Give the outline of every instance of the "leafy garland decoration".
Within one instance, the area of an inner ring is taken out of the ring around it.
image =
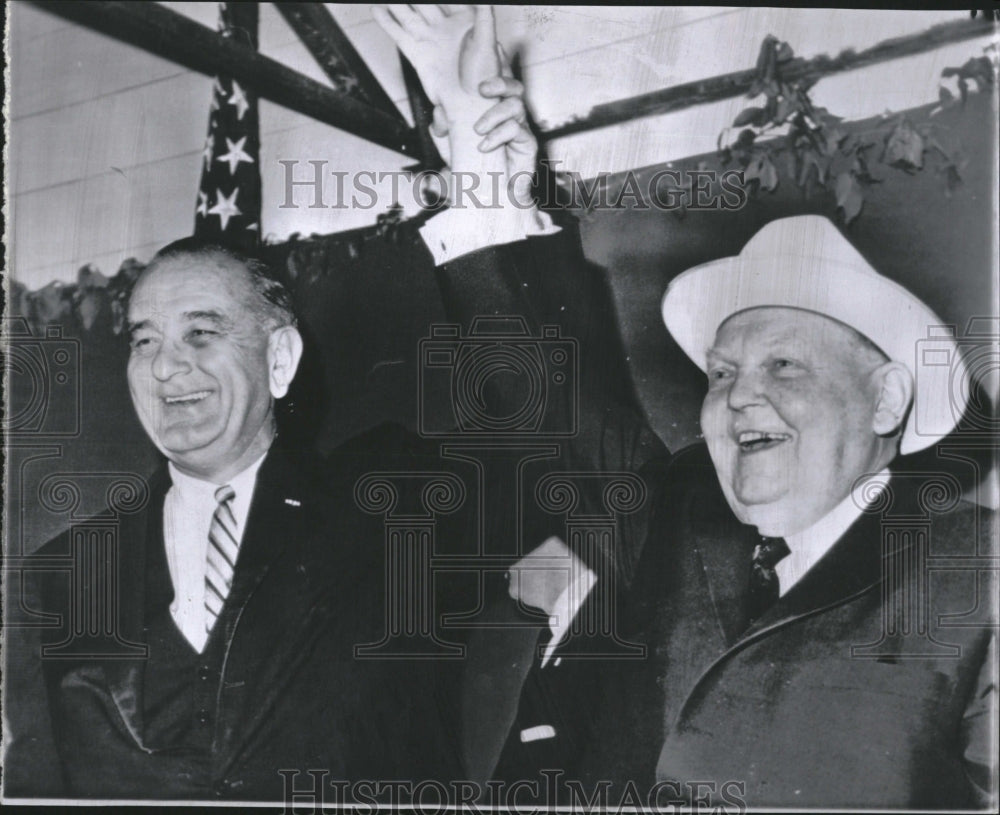
[[[950,196],[962,183],[962,172],[967,162],[958,147],[944,145],[943,128],[933,122],[916,125],[904,114],[890,116],[870,131],[850,132],[839,126],[843,119],[813,104],[808,92],[820,77],[808,77],[791,81],[782,76],[782,68],[795,57],[790,45],[770,35],[762,43],[756,66],[756,76],[747,98],[764,97],[764,105],[744,108],[735,118],[732,126],[721,131],[717,144],[720,160],[725,166],[734,163],[743,168],[744,179],[754,194],[774,191],[779,184],[778,153],[785,153],[788,173],[809,196],[817,186],[834,192],[837,206],[847,225],[860,214],[868,187],[883,180],[877,173],[881,165],[912,173],[933,165],[935,172],[943,177],[945,196]],[[990,55],[970,58],[964,65],[943,70],[938,110],[964,103],[971,91],[983,91],[996,85],[996,68]],[[788,127],[783,137],[763,138],[784,127]],[[725,144],[728,134],[738,127],[740,131],[733,142]],[[959,98],[943,82],[953,78]]]

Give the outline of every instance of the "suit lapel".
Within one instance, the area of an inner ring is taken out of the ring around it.
[[[310,536],[314,535],[322,508],[314,479],[310,479],[308,467],[295,465],[281,449],[272,449],[259,472],[234,574],[233,584],[224,612],[227,659],[240,655],[233,650],[243,644],[241,633],[244,627],[252,638],[251,649],[256,658],[287,646],[297,633],[297,621],[312,598],[308,588],[313,582],[309,564],[299,562],[297,572],[292,566],[284,570],[283,563],[296,559],[302,561]],[[306,579],[290,591],[285,571],[290,571]],[[268,604],[266,614],[260,615],[250,613],[262,603]],[[275,580],[270,579],[275,569],[280,573]]]
[[[896,555],[909,545],[909,539],[891,552],[885,551],[882,542],[882,523],[885,516],[879,512],[864,512],[820,560],[772,607],[750,626],[738,632],[727,648],[712,661],[694,684],[686,700],[679,710],[677,720],[681,719],[688,708],[700,698],[706,680],[715,669],[749,644],[776,633],[795,620],[825,611],[861,596],[880,584],[886,572],[885,559]],[[725,592],[721,556],[719,556],[710,580],[716,591]],[[897,509],[909,507],[911,496],[907,489],[895,496]],[[733,595],[746,594],[747,580],[739,580],[739,588],[730,590]],[[735,617],[731,614],[727,617],[720,616],[720,625],[731,626]],[[733,601],[733,607],[745,607],[745,599]],[[750,543],[756,539],[755,530],[751,530]],[[745,556],[744,564],[749,563],[749,551]],[[718,542],[713,542],[706,551],[710,551]],[[892,485],[899,489],[898,479]]]
[[[231,694],[230,700],[243,700],[219,717],[227,719],[226,752],[228,762],[234,761],[293,674],[298,663],[310,653],[309,643],[323,628],[315,623],[328,619],[337,579],[350,580],[350,569],[335,569],[332,565],[338,541],[332,540],[317,541],[325,502],[331,497],[320,493],[308,467],[299,467],[280,450],[273,450],[260,470],[234,576],[233,587],[224,611],[226,644],[226,677],[246,677],[246,694]]]
[[[227,602],[231,610],[238,610],[245,605],[289,542],[297,539],[301,520],[312,508],[305,494],[307,487],[281,450],[271,449],[259,470],[233,577],[233,583]],[[232,635],[236,619],[227,615],[228,635]]]
[[[750,637],[788,620],[835,606],[877,584],[883,576],[879,518],[863,514],[820,560],[785,594],[746,631],[742,638]]]
[[[162,521],[164,500],[171,483],[165,465],[150,478],[150,496],[147,511],[123,517],[120,522],[116,565],[119,576],[119,609],[118,624],[121,637],[129,643],[146,643],[145,623],[150,610],[168,605],[174,596],[163,542]],[[146,659],[104,660],[102,666],[109,693],[130,735],[141,749],[149,751],[143,741],[144,724],[143,713],[144,678]]]
[[[734,645],[746,629],[746,621],[748,612],[747,597],[749,566],[753,548],[759,537],[754,529],[733,523],[711,532],[702,529],[695,532],[695,549],[705,576],[708,597],[718,625],[722,641],[728,647]]]
[[[742,524],[733,515],[713,472],[707,490],[696,495],[690,506],[689,529],[696,558],[701,568],[704,583],[695,590],[698,594],[706,595],[710,608],[709,613],[716,620],[720,636],[719,645],[724,648],[734,644],[746,628],[749,567],[754,545],[760,540],[756,529]]]

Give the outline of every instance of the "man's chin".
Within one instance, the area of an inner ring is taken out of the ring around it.
[[[781,502],[787,499],[789,491],[787,484],[780,483],[778,478],[763,478],[743,479],[737,478],[732,491],[737,502],[750,510],[754,510]]]
[[[784,493],[775,494],[773,490],[767,491],[737,491],[730,501],[730,505],[738,519],[745,524],[757,527],[760,534],[767,536],[782,536],[788,534],[795,518],[796,508]]]
[[[198,432],[193,429],[187,429],[183,431],[172,431],[160,436],[158,445],[163,453],[172,461],[182,461],[186,459],[196,460],[205,454],[217,434],[208,433],[203,430]]]

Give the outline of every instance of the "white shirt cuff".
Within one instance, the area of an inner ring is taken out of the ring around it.
[[[499,213],[493,210],[465,208],[446,210],[432,217],[419,230],[422,238],[432,255],[436,266],[440,266],[466,254],[488,247],[522,240],[529,236],[538,236],[554,234],[560,231],[548,214],[534,209],[517,211],[522,217],[512,217],[508,209]]]
[[[565,588],[557,599],[555,605],[554,612],[550,617],[549,626],[553,636],[547,645],[541,661],[541,667],[545,667],[551,659],[556,649],[566,637],[573,620],[597,581],[597,577],[591,569],[581,564],[582,570],[574,580]]]

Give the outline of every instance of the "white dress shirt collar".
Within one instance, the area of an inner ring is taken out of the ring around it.
[[[873,503],[890,478],[890,470],[884,469],[879,473],[859,482],[847,497],[826,515],[807,529],[785,538],[791,553],[776,564],[775,569],[779,579],[780,592],[782,596],[808,572],[844,534],[868,506]]]
[[[171,615],[179,630],[198,652],[203,651],[206,641],[204,595],[208,536],[212,517],[218,505],[214,495],[220,485],[184,474],[172,464],[167,463],[172,485],[165,498],[163,509],[164,544],[174,595],[170,608]],[[253,495],[257,473],[265,457],[266,453],[228,482],[235,494],[230,506],[236,521],[235,537],[238,543],[242,541]]]
[[[215,492],[221,484],[196,478],[180,471],[172,462],[168,462],[168,469],[172,484],[172,491],[176,491],[178,497],[183,503],[210,500],[214,511],[215,499]],[[228,481],[234,492],[231,507],[241,533],[248,513],[258,470],[267,454],[265,453],[244,470]]]

